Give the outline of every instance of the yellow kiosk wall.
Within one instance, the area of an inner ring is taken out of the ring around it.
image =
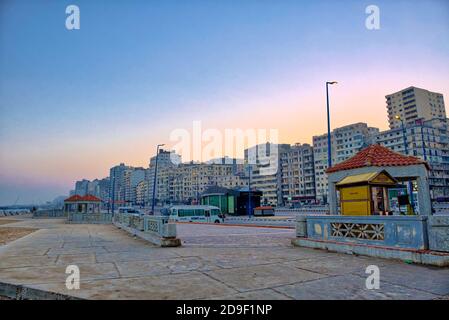
[[[366,186],[359,186],[340,188],[341,207],[341,211],[342,215],[351,215],[364,216],[371,215],[371,201],[370,188],[367,184]]]

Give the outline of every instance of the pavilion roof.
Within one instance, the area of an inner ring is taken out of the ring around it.
[[[418,165],[421,164],[425,165],[427,169],[430,169],[428,163],[414,156],[406,156],[391,150],[383,146],[377,144],[373,144],[362,150],[352,157],[327,169],[326,172],[329,173],[345,170],[349,170],[357,168],[368,167],[377,167],[400,166]]]
[[[64,200],[64,202],[101,202],[101,199],[92,195],[88,195],[90,194],[84,196],[76,195],[70,196],[70,197]]]

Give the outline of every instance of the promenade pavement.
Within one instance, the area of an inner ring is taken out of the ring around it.
[[[183,240],[183,246],[175,248],[160,248],[152,245],[110,225],[81,225],[65,224],[63,219],[40,219],[20,218],[21,221],[0,226],[39,229],[30,234],[0,247],[0,283],[12,284],[89,299],[408,299],[441,299],[449,295],[449,269],[406,264],[398,261],[348,255],[292,246],[289,241],[294,235],[294,229],[192,224],[178,224],[178,236]],[[80,270],[80,290],[67,290],[65,284],[67,275],[65,271],[68,265],[77,265]],[[365,285],[367,275],[365,271],[368,265],[377,265],[380,269],[380,289],[368,290]]]

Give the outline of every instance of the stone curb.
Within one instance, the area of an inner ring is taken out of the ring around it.
[[[346,243],[331,241],[302,238],[293,238],[291,241],[292,245],[300,247],[306,247],[316,249],[321,249],[334,252],[349,254],[357,254],[367,256],[389,259],[395,259],[405,261],[410,261],[414,263],[426,265],[431,265],[439,267],[445,267],[449,266],[449,254],[427,250],[416,250],[399,248],[374,246],[362,244]]]
[[[32,288],[27,287],[22,285],[10,284],[11,283],[0,282],[0,296],[1,296],[16,300],[84,300],[84,299],[68,295],[56,293],[48,291]]]

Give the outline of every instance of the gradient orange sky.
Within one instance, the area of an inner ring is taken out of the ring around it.
[[[278,129],[280,143],[312,143],[312,136],[326,133],[325,81],[335,80],[340,82],[330,88],[332,128],[360,121],[384,130],[388,128],[385,95],[413,86],[442,93],[447,101],[449,93],[449,6],[445,1],[379,1],[381,16],[381,30],[367,30],[364,25],[366,2],[345,0],[344,5],[329,1],[306,2],[289,1],[279,4],[273,1],[243,3],[237,12],[231,5],[196,2],[161,4],[145,4],[141,2],[114,3],[108,7],[108,15],[101,15],[102,3],[79,1],[83,19],[81,30],[70,32],[64,29],[64,5],[45,2],[1,4],[0,13],[0,74],[1,118],[0,141],[0,204],[12,203],[19,197],[21,202],[48,200],[73,188],[75,180],[101,178],[109,175],[109,168],[122,162],[130,165],[147,167],[157,143],[166,143],[170,149],[169,133],[176,128],[191,130],[193,121],[201,120],[203,128],[228,129]],[[107,25],[116,17],[118,25]],[[177,22],[169,25],[164,19]]]

